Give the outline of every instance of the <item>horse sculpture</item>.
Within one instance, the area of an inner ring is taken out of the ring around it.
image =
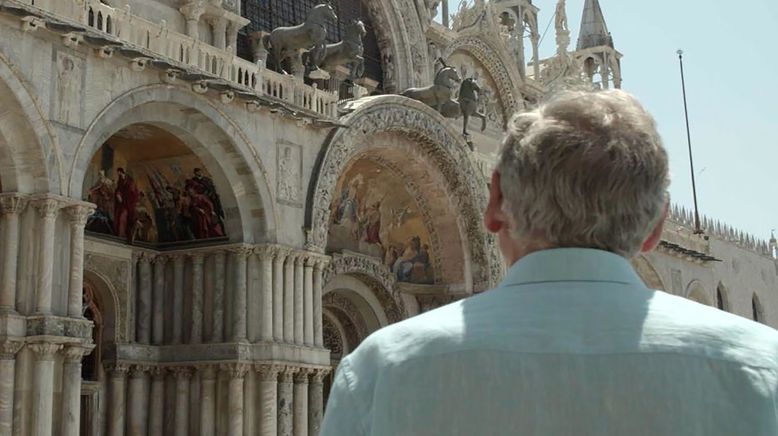
[[[305,63],[310,64],[317,58],[322,60],[316,66],[328,72],[333,72],[337,66],[346,65],[350,66],[350,73],[349,80],[353,81],[361,77],[364,73],[363,43],[362,41],[367,32],[364,23],[360,20],[354,20],[346,26],[344,37],[342,41],[334,44],[328,44],[322,48],[318,47],[309,53]],[[323,49],[324,53],[318,53]]]
[[[474,116],[482,120],[481,132],[485,130],[487,125],[487,116],[478,110],[478,106],[480,95],[482,90],[474,78],[468,78],[463,81],[459,91],[458,100],[459,106],[464,119],[463,135],[469,136],[468,127],[469,118]]]
[[[462,79],[456,69],[447,65],[441,60],[443,67],[437,73],[433,85],[421,88],[409,88],[400,95],[420,101],[441,112],[445,103],[450,102],[455,83],[459,83]]]
[[[268,35],[263,38],[263,43],[266,49],[270,50],[279,72],[288,74],[283,67],[283,62],[295,55],[298,49],[307,49],[320,54],[325,53],[325,43],[327,35],[326,25],[328,21],[337,21],[337,16],[330,4],[318,4],[311,9],[304,23],[293,27],[280,27],[275,29]],[[321,59],[312,59],[311,62],[316,66]]]

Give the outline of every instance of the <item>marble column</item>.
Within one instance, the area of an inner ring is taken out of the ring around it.
[[[24,198],[16,194],[0,194],[0,213],[3,242],[2,249],[3,253],[2,276],[0,276],[0,312],[15,312],[17,270],[19,235],[19,216],[24,209],[26,202]]]
[[[5,340],[0,343],[0,435],[12,435],[13,426],[14,394],[15,386],[15,373],[16,355],[23,345],[23,341],[11,340]]]
[[[203,307],[203,292],[204,288],[203,284],[204,278],[203,269],[204,261],[204,257],[202,253],[196,253],[191,255],[192,263],[192,322],[190,343],[195,344],[202,343],[203,335],[203,320],[204,316]]]
[[[294,296],[293,300],[294,308],[294,343],[298,345],[302,345],[304,341],[304,300],[303,296],[304,292],[304,271],[305,255],[298,255],[295,262],[294,291]]]
[[[153,279],[152,314],[152,340],[154,345],[163,345],[164,341],[164,323],[165,313],[164,309],[165,293],[165,267],[168,257],[159,255],[154,258]]]
[[[284,292],[283,323],[283,340],[287,343],[294,343],[294,293],[295,283],[294,279],[296,256],[290,252],[287,256],[285,262]]]
[[[278,247],[275,253],[273,264],[273,341],[280,342],[284,340],[284,280],[285,274],[284,265],[286,258],[286,250]]]
[[[261,317],[260,328],[260,340],[266,342],[272,342],[273,338],[273,260],[275,255],[275,251],[273,247],[265,247],[256,251],[259,257],[261,277],[260,302]]]
[[[56,220],[60,206],[59,200],[47,198],[33,200],[32,204],[36,209],[41,219],[35,233],[38,239],[36,298],[36,304],[35,309],[36,313],[47,315],[52,313],[52,304],[54,257],[55,227]]]
[[[326,263],[322,260],[316,262],[314,266],[313,279],[313,326],[314,344],[316,348],[324,348],[323,339],[323,315],[322,311],[323,285],[323,270]]]
[[[62,349],[62,344],[44,343],[34,343],[28,345],[35,355],[35,359],[33,371],[33,385],[32,414],[33,430],[32,434],[37,435],[52,435],[53,415],[54,370],[55,364],[55,356],[58,351]]]
[[[127,414],[128,418],[127,436],[141,436],[147,434],[149,421],[148,416],[149,411],[148,407],[149,399],[145,396],[146,382],[146,378],[149,368],[143,365],[132,365],[130,368],[130,376],[128,389],[129,405]]]
[[[296,371],[295,367],[285,367],[279,372],[278,393],[278,427],[277,436],[292,436],[293,424],[292,413],[293,391],[293,376]]]
[[[251,253],[251,249],[245,247],[241,247],[234,250],[234,269],[235,273],[234,288],[234,295],[232,299],[232,323],[231,340],[235,342],[247,341],[247,324],[246,320],[247,312],[247,258]]]
[[[152,277],[151,262],[155,259],[148,253],[142,253],[139,257],[138,261],[139,279],[137,321],[137,339],[140,344],[150,344],[151,336]]]
[[[89,354],[94,347],[92,344],[88,346],[67,346],[64,350],[64,359],[62,381],[62,405],[60,427],[61,425],[61,435],[66,436],[78,436],[80,433],[80,419],[82,368],[82,360],[85,355]]]
[[[212,342],[222,342],[224,339],[224,300],[225,278],[225,271],[226,255],[224,251],[219,251],[214,254],[214,276],[213,315],[213,335]]]
[[[308,378],[310,370],[305,368],[301,368],[295,373],[294,378],[293,403],[293,436],[308,436],[308,400],[309,394],[308,390],[309,384]]]
[[[176,254],[173,256],[174,266],[173,289],[173,303],[172,318],[173,316],[172,340],[173,344],[179,344],[183,343],[183,298],[184,274],[185,258],[183,254]]]
[[[232,364],[225,364],[221,365],[221,370],[225,372],[229,377],[228,398],[228,436],[239,436],[243,435],[244,418],[244,377],[250,365],[243,363],[234,363]]]
[[[308,411],[308,432],[309,436],[318,436],[320,430],[323,417],[324,402],[323,395],[323,380],[330,371],[327,369],[317,369],[312,372],[309,388]]]
[[[185,17],[186,21],[186,31],[188,36],[196,40],[199,40],[199,22],[201,17],[205,12],[205,8],[197,2],[191,2],[181,8],[180,11]]]
[[[443,1],[441,5],[442,11],[442,24],[445,28],[449,28],[450,27],[450,23],[449,8],[448,1]]]
[[[175,375],[176,382],[175,409],[175,436],[187,436],[189,433],[189,398],[191,370],[187,367],[176,367],[172,370]]]
[[[165,409],[164,405],[165,391],[165,368],[161,367],[153,367],[150,372],[151,374],[151,383],[148,408],[149,424],[149,436],[162,435],[164,431],[164,413]]]
[[[108,436],[123,436],[125,432],[126,391],[126,380],[129,367],[125,364],[121,363],[111,365],[108,369],[110,384],[109,415],[108,430]]]
[[[213,365],[206,365],[200,368],[201,378],[201,398],[200,421],[200,426],[201,436],[215,436],[216,432],[216,371]]]
[[[314,346],[314,322],[313,307],[314,303],[313,286],[313,273],[314,265],[316,262],[312,257],[305,260],[304,279],[304,344],[309,347]]]
[[[237,52],[237,39],[239,31],[239,25],[234,22],[229,22],[227,29],[227,49],[231,54],[235,55]]]
[[[83,318],[83,281],[84,259],[84,232],[87,219],[94,211],[94,206],[87,204],[78,204],[66,208],[67,216],[69,219],[71,238],[70,236],[70,263],[68,297],[68,316],[74,318]]]
[[[259,392],[259,436],[276,436],[278,429],[278,374],[281,367],[273,365],[257,365],[257,369],[259,376],[259,382],[258,386]]]
[[[221,17],[217,17],[212,19],[210,23],[212,28],[213,36],[213,44],[215,47],[223,50],[226,49],[227,43],[226,37],[227,31],[227,20]]]

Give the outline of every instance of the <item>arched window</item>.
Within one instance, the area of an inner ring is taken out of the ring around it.
[[[752,319],[757,322],[763,322],[764,318],[763,308],[758,297],[755,293],[752,298]]]
[[[719,284],[716,291],[716,307],[720,310],[725,311],[729,311],[728,304],[726,297],[726,293],[724,289],[722,284]]]

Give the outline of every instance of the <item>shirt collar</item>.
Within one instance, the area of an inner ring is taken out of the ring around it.
[[[546,282],[587,281],[611,282],[646,287],[626,258],[610,252],[595,249],[577,248],[559,248],[534,252],[522,258],[509,269],[500,287]]]

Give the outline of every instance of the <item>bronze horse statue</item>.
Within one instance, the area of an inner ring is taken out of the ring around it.
[[[321,59],[319,63],[315,66],[329,72],[334,72],[335,68],[341,65],[348,65],[350,68],[350,73],[349,80],[353,81],[361,77],[364,73],[365,68],[363,55],[364,51],[363,40],[367,33],[364,23],[360,20],[353,20],[346,26],[344,36],[342,41],[334,44],[329,44],[323,47],[318,47],[305,55],[304,64],[310,64],[316,59]],[[319,53],[323,49],[324,54]]]
[[[474,116],[482,120],[481,132],[485,130],[487,125],[487,116],[478,110],[479,99],[482,90],[474,78],[467,78],[462,82],[458,96],[458,101],[461,112],[464,118],[463,126],[463,135],[468,136],[469,134],[467,128],[468,128],[469,118]]]
[[[266,49],[270,50],[279,72],[288,74],[283,68],[283,62],[294,55],[298,49],[308,49],[318,53],[323,53],[327,35],[326,25],[328,21],[336,21],[337,17],[332,6],[326,3],[315,5],[310,11],[304,23],[293,27],[280,27],[275,29],[263,38],[263,43]],[[317,64],[317,60],[313,59],[312,63]]]
[[[482,120],[481,132],[485,130],[487,125],[487,115],[478,111],[480,94],[482,90],[474,78],[467,78],[462,81],[457,100],[451,100],[445,103],[441,112],[444,117],[448,118],[457,119],[464,116],[463,129],[463,136],[469,136],[468,127],[470,117],[476,117]]]
[[[461,82],[461,77],[455,68],[447,65],[441,60],[443,67],[437,73],[433,85],[421,88],[409,88],[400,95],[420,101],[435,109],[439,112],[442,112],[444,104],[451,101],[452,91],[457,83]]]

